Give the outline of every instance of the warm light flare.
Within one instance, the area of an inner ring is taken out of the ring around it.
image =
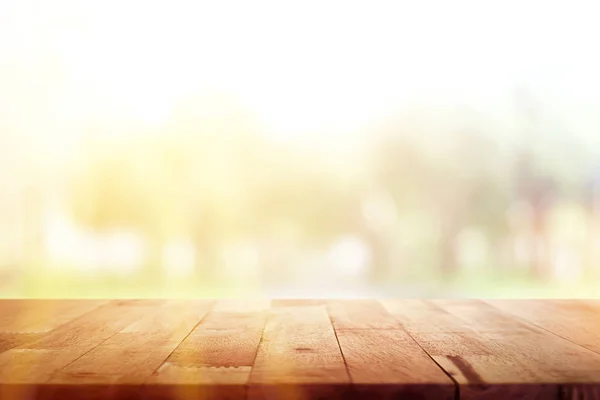
[[[471,0],[402,2],[274,1],[167,2],[59,0],[48,3],[11,0],[0,3],[0,279],[18,293],[35,294],[50,287],[57,293],[71,286],[92,297],[104,289],[129,291],[134,282],[142,294],[152,287],[186,287],[192,292],[222,294],[214,281],[228,282],[233,291],[303,291],[318,276],[321,284],[310,292],[357,294],[356,286],[393,283],[411,291],[415,280],[466,283],[498,274],[540,283],[543,277],[574,285],[592,275],[598,258],[598,193],[600,81],[596,77],[600,65],[591,50],[599,33],[591,3],[550,3],[534,0],[488,3]],[[89,285],[69,285],[72,279]]]

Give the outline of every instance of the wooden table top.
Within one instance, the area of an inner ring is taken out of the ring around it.
[[[275,300],[0,300],[0,399],[247,399],[433,399],[600,399],[600,300]]]

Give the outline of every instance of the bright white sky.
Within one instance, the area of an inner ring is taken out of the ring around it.
[[[81,111],[82,104],[115,113],[120,110],[149,124],[164,121],[178,97],[208,87],[229,90],[239,95],[279,135],[311,131],[345,132],[372,117],[416,99],[413,95],[481,104],[512,89],[515,83],[526,81],[556,92],[558,96],[575,97],[596,101],[600,92],[600,63],[594,51],[599,33],[596,2],[525,0],[467,0],[347,1],[305,0],[296,2],[276,0],[233,1],[47,0],[5,0],[0,2],[0,39],[0,58],[30,67],[47,55],[65,59],[67,71],[58,85],[61,92],[55,106],[71,117]]]

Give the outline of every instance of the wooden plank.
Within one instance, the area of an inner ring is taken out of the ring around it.
[[[183,367],[251,367],[255,358],[265,321],[265,313],[256,312],[246,313],[220,312],[212,312],[185,340],[173,353],[169,358],[167,362]]]
[[[324,306],[312,307],[285,307],[272,309],[268,319],[249,380],[249,399],[299,399],[322,398],[343,398],[348,394],[350,381],[342,355],[329,317]]]
[[[275,299],[271,301],[271,306],[276,308],[279,307],[292,307],[313,306],[322,306],[327,304],[327,300],[323,299]]]
[[[404,330],[337,330],[337,334],[341,348],[347,364],[354,387],[354,392],[362,398],[369,399],[375,398],[379,399],[416,398],[424,400],[450,400],[454,398],[455,392],[455,386],[453,382],[418,345]]]
[[[161,367],[156,378],[147,384],[142,394],[144,399],[200,399],[204,400],[245,399],[247,391],[246,386],[252,368],[248,366],[242,367],[181,367],[174,363],[168,362]]]
[[[600,304],[595,300],[485,300],[491,305],[561,337],[580,345],[596,353],[600,353],[600,322],[597,321],[600,314]],[[600,385],[596,379],[582,381],[579,377],[575,377],[572,384],[560,386],[560,399],[600,399]]]
[[[72,399],[83,400],[132,400],[145,399],[143,387],[139,385],[115,385],[109,386],[101,384],[64,384],[42,383],[36,383],[22,384],[10,383],[0,385],[0,398],[10,400],[68,400]]]
[[[107,300],[2,300],[0,303],[0,332],[13,333],[34,333],[47,332],[80,316],[102,305],[107,303]]]
[[[396,300],[287,300],[273,302],[257,299],[219,301],[207,315],[210,305],[205,301],[123,300],[93,307],[90,302],[0,301],[0,399],[62,399],[67,398],[114,399],[154,398],[158,399],[285,398],[309,399],[314,398],[452,398],[452,383],[432,359],[459,383],[461,399],[600,399],[600,359],[596,318],[600,313],[600,303],[583,301],[554,301]]]
[[[40,340],[27,344],[26,349],[42,349],[46,350],[79,347],[88,347],[103,341],[132,323],[153,311],[155,306],[163,303],[152,300],[119,300],[110,302],[68,323],[64,324],[42,336]]]
[[[218,302],[213,310],[208,315],[181,344],[151,378],[146,382],[151,386],[150,395],[158,393],[175,398],[200,398],[205,399],[244,398],[251,368],[254,362],[264,326],[268,302],[260,301],[243,302],[239,301],[224,300]]]
[[[439,307],[456,317],[462,323],[467,325],[472,330],[479,333],[499,333],[503,332],[512,333],[537,333],[541,330],[532,325],[498,309],[494,308],[480,300],[432,300],[430,303]]]
[[[54,372],[64,367],[142,316],[152,308],[151,303],[136,301],[114,301],[98,308],[45,334],[39,339],[0,354],[0,383],[5,384],[38,384],[48,381]]]
[[[329,314],[336,330],[361,329],[402,329],[401,324],[391,316],[387,310],[376,300],[331,300],[327,302]]]
[[[401,301],[393,300],[379,300],[385,309],[399,321],[403,328],[409,332],[429,333],[450,332],[473,332],[467,323],[459,320],[455,316],[438,306],[429,301],[410,299],[402,299]]]
[[[9,299],[4,299],[0,301],[0,331],[5,332],[11,332],[15,333],[21,330],[13,325],[19,325],[20,321],[25,320],[25,325],[33,319],[35,321],[40,319],[37,314],[39,314],[41,310],[52,310],[65,303],[65,300],[55,300],[51,301],[41,300]]]
[[[515,300],[485,300],[488,304],[523,319],[532,324],[552,332],[596,352],[600,353],[600,311],[600,305],[594,301],[570,300],[529,300],[525,301]]]
[[[462,354],[491,354],[479,335],[467,323],[431,301],[423,300],[401,299],[403,300],[380,300],[381,304],[399,321],[407,332],[430,354],[447,354],[452,356]]]
[[[457,374],[485,371],[489,378],[485,380],[497,383],[496,392],[511,390],[514,394],[526,393],[533,398],[550,398],[569,399],[569,394],[584,390],[589,394],[597,393],[599,383],[600,359],[597,354],[516,318],[481,301],[472,300],[463,302],[449,301],[437,301],[445,309],[473,326],[481,335],[492,355],[461,357],[439,360],[441,364],[453,369]],[[523,301],[522,305],[526,307],[527,301]]]
[[[410,334],[460,385],[461,399],[507,399],[511,398],[532,399],[566,399],[572,393],[582,390],[594,393],[600,380],[600,357],[595,353],[564,339],[519,320],[480,301],[424,301],[425,306],[438,307],[455,316],[455,321],[444,316],[444,324],[449,325],[436,332],[418,330],[420,324],[404,325]],[[390,312],[401,320],[402,314],[395,314],[395,310],[408,306],[400,301],[382,302]],[[463,331],[466,322],[471,327],[472,331]],[[427,313],[423,313],[423,324],[430,317]],[[418,313],[412,313],[413,318],[418,318]]]
[[[212,312],[230,312],[239,313],[262,312],[266,312],[270,309],[271,300],[267,299],[239,300],[240,299],[224,299],[218,300]]]
[[[42,336],[38,333],[0,333],[0,353],[16,347],[22,346],[29,342],[37,340]]]
[[[100,384],[124,384],[131,385],[144,383],[209,311],[213,301],[195,300],[191,301],[171,300],[163,304],[132,323],[55,374],[48,382],[53,383]]]

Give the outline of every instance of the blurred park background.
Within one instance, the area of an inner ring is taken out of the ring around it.
[[[301,1],[164,1],[10,0],[0,2],[0,297],[211,297],[220,296],[339,297],[362,296],[597,297],[600,293],[600,63],[593,49],[600,34],[592,2],[490,1]]]

